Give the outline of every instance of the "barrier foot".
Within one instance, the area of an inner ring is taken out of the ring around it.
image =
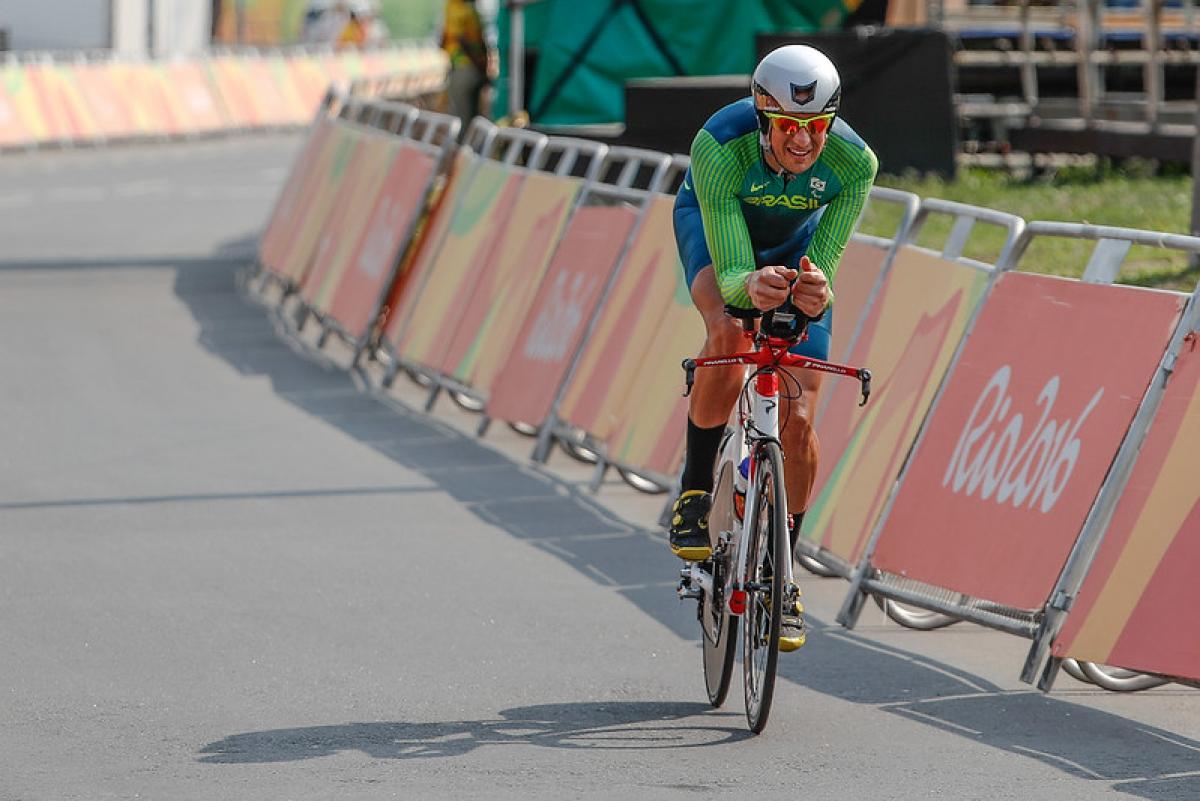
[[[386,389],[391,389],[399,369],[398,363],[392,362],[387,368],[382,380],[382,386]]]
[[[328,340],[331,330],[329,326],[323,324],[321,333],[318,338],[316,345],[318,350],[323,350]]]
[[[1053,638],[1052,633],[1057,626],[1056,610],[1048,607],[1044,611],[1038,630],[1030,647],[1020,675],[1020,680],[1028,684],[1034,684],[1048,657]],[[1056,670],[1061,661],[1057,659]]]
[[[679,493],[677,492],[671,493],[660,514],[657,521],[660,526],[665,529],[669,529],[672,517],[674,501]]]
[[[476,432],[477,437],[484,437],[489,429],[492,421],[490,417],[483,415],[477,427]]]
[[[856,570],[852,578],[849,590],[836,619],[839,624],[848,629],[853,629],[856,625],[868,596],[862,588],[862,584],[869,567],[869,563]]]
[[[535,463],[544,464],[547,462],[549,454],[553,445],[554,436],[553,432],[557,422],[557,417],[551,414],[543,424],[539,431],[536,445],[531,458]]]
[[[609,463],[604,456],[598,455],[592,480],[589,485],[589,490],[593,493],[597,493],[603,482],[609,467]]]
[[[438,398],[441,393],[442,389],[441,385],[437,383],[433,383],[429,394],[424,405],[424,411],[427,413],[432,412]]]
[[[253,291],[260,296],[265,297],[271,281],[271,273],[264,267],[256,278],[257,287],[251,291]]]
[[[1061,666],[1062,660],[1057,657],[1051,657],[1047,662],[1036,687],[1044,692],[1049,692],[1052,688],[1055,679]]]

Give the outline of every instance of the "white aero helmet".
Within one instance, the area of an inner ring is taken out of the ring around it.
[[[807,115],[837,113],[840,99],[840,79],[836,68],[827,56],[811,46],[795,44],[776,48],[762,59],[753,73],[751,85],[755,106],[759,112],[777,112],[786,114]],[[767,119],[760,114],[760,123],[765,123]]]

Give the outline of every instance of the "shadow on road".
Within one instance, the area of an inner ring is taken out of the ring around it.
[[[384,394],[364,393],[344,366],[281,331],[278,318],[235,292],[234,274],[246,260],[232,256],[203,270],[179,269],[175,290],[199,324],[202,345],[246,375],[267,376],[278,396],[422,475],[489,523],[556,556],[589,578],[623,594],[654,619],[691,642],[697,631],[692,615],[675,600],[671,583],[678,564],[663,545],[661,533],[639,529],[617,518],[578,489],[529,464],[518,464],[478,441]],[[1160,801],[1191,801],[1200,796],[1200,742],[1115,715],[1032,691],[1011,693],[970,673],[912,652],[888,647],[815,619],[809,645],[799,656],[781,663],[781,678],[828,696],[874,706],[996,748],[1030,757],[1074,776],[1101,782],[1133,796]],[[507,711],[503,720],[438,723],[359,723],[233,735],[203,748],[202,762],[264,762],[302,759],[351,749],[386,758],[456,756],[484,745],[520,743],[569,748],[663,748],[698,744],[680,732],[700,732],[701,745],[729,741],[743,730],[740,713],[729,721],[703,704],[596,704],[530,706]],[[696,716],[696,727],[654,725]],[[230,253],[245,254],[247,242],[231,243]]]
[[[522,745],[579,750],[636,750],[704,747],[737,741],[751,736],[742,724],[741,715],[715,712],[707,704],[659,702],[599,702],[526,706],[503,710],[497,720],[410,723],[400,722],[353,723],[237,734],[201,748],[201,762],[226,764],[288,762],[355,750],[379,759],[422,759],[460,756],[486,746]]]

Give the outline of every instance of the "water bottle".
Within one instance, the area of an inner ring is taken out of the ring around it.
[[[744,515],[745,499],[748,487],[749,461],[749,456],[743,458],[734,475],[734,506],[737,517],[741,519]]]

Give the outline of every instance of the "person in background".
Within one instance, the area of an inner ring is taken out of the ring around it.
[[[347,20],[338,38],[338,47],[350,46],[361,47],[365,45],[373,45],[386,41],[389,37],[389,33],[384,23],[379,19],[376,9],[369,0],[358,0],[350,5]]]
[[[447,0],[441,46],[446,52],[450,61],[447,88],[448,113],[461,118],[463,133],[472,119],[480,113],[480,94],[489,81],[489,53],[480,16],[473,0]]]
[[[315,0],[311,4],[305,18],[302,40],[310,44],[337,44],[349,22],[349,6],[344,0],[337,0],[331,3],[326,0]]]

